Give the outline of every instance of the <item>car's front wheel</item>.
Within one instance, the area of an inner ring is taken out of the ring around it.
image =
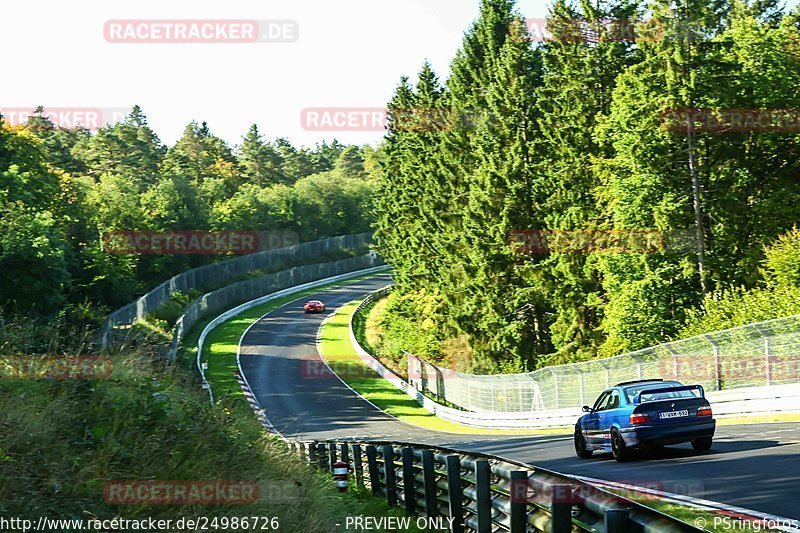
[[[593,455],[593,450],[588,449],[584,438],[582,432],[576,427],[574,435],[574,445],[577,456],[581,458],[589,458]]]
[[[625,443],[620,432],[616,428],[612,428],[611,433],[612,454],[615,460],[619,462],[627,461],[630,457],[630,450]]]
[[[699,438],[692,441],[692,446],[695,451],[702,452],[708,451],[712,448],[712,443],[713,437],[702,437],[704,438]]]

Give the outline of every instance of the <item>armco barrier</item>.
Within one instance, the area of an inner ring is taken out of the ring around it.
[[[410,382],[397,375],[361,347],[354,333],[353,322],[358,314],[375,299],[383,296],[391,290],[390,285],[368,295],[357,307],[350,319],[350,340],[360,359],[385,379],[417,401],[426,410],[446,420],[478,428],[535,429],[572,426],[582,413],[580,405],[551,409],[536,409],[536,404],[527,411],[473,411],[457,409],[445,405],[424,394],[444,393],[447,389],[447,380],[453,379],[451,374],[438,375],[427,367],[439,368],[426,362],[409,372]],[[714,391],[708,391],[706,395],[718,419],[751,415],[800,414],[800,383],[787,384]],[[608,375],[609,384],[626,380],[627,374],[618,378],[614,375]],[[529,377],[523,384],[534,390],[535,384]],[[500,384],[506,375],[478,377],[492,377]],[[596,397],[585,396],[584,403],[591,404]],[[436,383],[437,379],[445,382],[443,388],[440,381],[435,387],[430,387],[428,383]],[[510,388],[497,387],[507,395]],[[509,375],[513,378],[530,374]]]
[[[693,526],[614,493],[578,479],[494,456],[398,442],[354,441],[286,442],[291,450],[315,467],[333,473],[334,464],[340,460],[348,464],[353,474],[354,485],[386,498],[388,505],[402,507],[407,515],[425,517],[411,523],[420,526],[430,524],[432,530],[446,529],[454,533],[471,532],[500,532],[523,533],[534,531],[568,533],[575,530],[602,533],[623,533],[643,531],[670,533],[703,531]]]
[[[109,314],[104,324],[101,341],[104,348],[120,337],[124,338],[133,323],[168,302],[175,292],[217,286],[259,270],[270,269],[328,252],[357,249],[371,243],[371,233],[362,233],[328,238],[281,248],[245,255],[199,267],[179,274],[159,285],[135,301]]]
[[[357,265],[358,269],[349,269],[335,276],[318,279],[266,294],[262,293],[259,297],[253,298],[219,315],[206,325],[200,335],[198,340],[196,365],[202,380],[203,388],[208,390],[211,401],[213,404],[213,393],[206,379],[202,361],[203,348],[208,334],[220,324],[247,310],[265,303],[269,301],[333,283],[375,273],[387,271],[391,268],[385,265],[374,266],[370,264],[366,266],[348,259],[351,263],[347,266]],[[368,263],[382,263],[379,257],[374,254],[360,257],[369,258]],[[246,383],[246,379],[240,367],[239,371]]]

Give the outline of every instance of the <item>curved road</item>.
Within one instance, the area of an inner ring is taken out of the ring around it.
[[[382,412],[358,396],[335,377],[318,377],[316,371],[322,364],[316,349],[316,336],[324,315],[305,315],[301,307],[305,299],[320,299],[326,303],[328,312],[387,284],[388,274],[326,290],[275,310],[253,325],[241,341],[241,367],[272,424],[283,434],[305,439],[358,438],[427,443],[463,450],[490,453],[563,473],[637,485],[719,502],[790,518],[800,518],[800,507],[796,504],[800,490],[800,423],[755,424],[718,427],[713,451],[699,456],[687,445],[669,447],[657,452],[639,455],[632,462],[619,464],[607,455],[599,455],[587,460],[578,459],[573,452],[571,435],[515,436],[460,435],[433,431],[404,423]]]

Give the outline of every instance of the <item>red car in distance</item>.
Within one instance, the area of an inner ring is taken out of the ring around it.
[[[323,302],[316,300],[312,300],[305,303],[304,308],[304,313],[312,313],[314,312],[321,313],[325,311],[325,305]]]

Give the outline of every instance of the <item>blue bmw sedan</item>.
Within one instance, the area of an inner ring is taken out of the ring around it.
[[[715,422],[709,402],[705,399],[703,387],[699,385],[685,386],[676,381],[650,380],[641,380],[621,383],[601,393],[592,407],[584,406],[583,410],[586,414],[580,417],[575,426],[574,443],[576,454],[582,458],[591,457],[594,451],[610,451],[618,462],[628,460],[634,448],[650,447],[690,442],[696,451],[710,451],[715,430]]]

